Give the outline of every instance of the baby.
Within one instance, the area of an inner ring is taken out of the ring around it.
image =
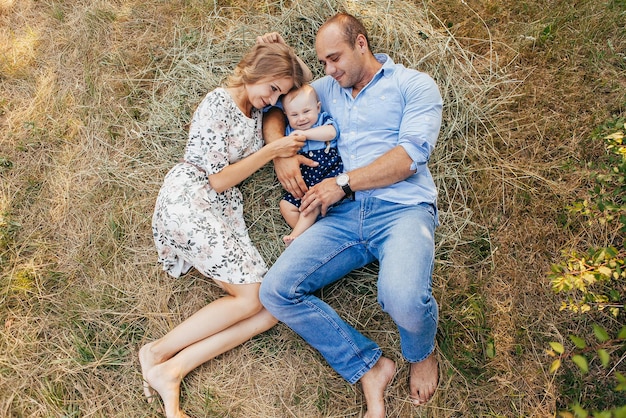
[[[319,163],[318,167],[301,166],[302,175],[306,185],[310,187],[326,178],[334,177],[343,172],[343,165],[336,146],[339,131],[336,122],[326,113],[321,111],[321,104],[313,87],[305,85],[299,89],[288,92],[282,100],[283,110],[288,120],[288,124],[285,135],[296,134],[306,136],[305,144],[299,153]],[[301,202],[288,192],[280,202],[280,212],[293,231],[282,239],[287,246],[314,223],[321,212],[318,210],[305,216],[300,213],[299,208]]]

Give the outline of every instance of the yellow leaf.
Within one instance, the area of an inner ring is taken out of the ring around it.
[[[561,365],[561,360],[559,359],[555,359],[551,364],[549,371],[549,373],[554,373],[559,369]]]
[[[587,282],[588,284],[592,284],[596,282],[596,278],[595,277],[592,273],[588,272],[585,272],[582,277],[586,283]]]

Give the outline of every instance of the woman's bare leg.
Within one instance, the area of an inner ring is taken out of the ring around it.
[[[235,324],[230,327],[191,345],[187,347],[166,361],[155,365],[144,373],[144,377],[148,384],[158,392],[163,401],[167,418],[179,418],[185,416],[180,407],[180,385],[183,378],[190,372],[202,364],[239,345],[256,335],[269,329],[276,324],[277,320],[263,308],[260,312]]]
[[[192,344],[227,328],[238,322],[259,312],[263,308],[258,298],[259,283],[235,285],[222,282],[220,284],[229,294],[214,301],[199,310],[160,339],[146,345],[142,357],[147,365],[155,365],[167,360],[178,352]]]
[[[176,354],[198,342],[206,339],[221,332],[238,323],[259,313],[262,307],[258,298],[258,289],[260,284],[235,285],[219,282],[218,284],[226,290],[229,294],[209,304],[201,309],[160,339],[145,345],[139,350],[139,357],[144,383],[144,393],[150,403],[154,395],[150,382],[158,381],[150,370],[170,359]],[[178,381],[178,386],[180,383],[181,377]],[[246,337],[244,341],[251,337]]]

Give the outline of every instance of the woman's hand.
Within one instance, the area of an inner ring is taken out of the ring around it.
[[[304,145],[306,138],[301,135],[289,135],[276,140],[267,145],[268,146],[272,147],[273,151],[274,158],[285,158],[294,156]]]

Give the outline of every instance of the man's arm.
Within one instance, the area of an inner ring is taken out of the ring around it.
[[[417,171],[411,169],[412,160],[403,147],[397,146],[368,165],[348,172],[350,179],[350,188],[354,191],[365,190],[385,187],[404,180]],[[343,189],[336,184],[335,178],[329,178],[311,187],[302,200],[300,210],[305,215],[313,212],[317,207],[321,207],[321,215],[325,216],[328,208],[333,204],[341,200],[345,195]]]

